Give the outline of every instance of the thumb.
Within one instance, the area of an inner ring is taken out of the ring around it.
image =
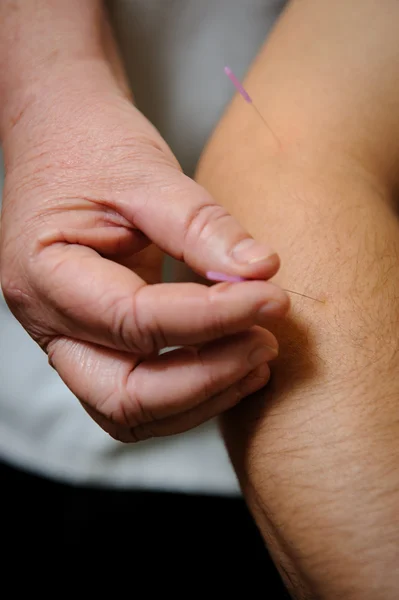
[[[183,261],[196,271],[203,275],[208,271],[223,272],[249,278],[267,279],[275,275],[279,268],[279,257],[270,247],[256,242],[245,230],[224,208],[217,204],[206,190],[171,165],[155,173],[150,185],[146,182],[135,187],[134,192],[123,192],[115,202],[114,208],[165,252],[177,259]]]

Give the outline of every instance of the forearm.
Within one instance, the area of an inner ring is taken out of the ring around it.
[[[399,376],[397,299],[399,295],[399,229],[394,210],[398,152],[398,123],[392,107],[399,103],[397,37],[399,3],[356,2],[297,0],[287,12],[247,78],[249,93],[281,142],[276,144],[253,110],[237,97],[204,153],[197,179],[257,237],[277,247],[283,262],[277,281],[284,287],[326,300],[325,304],[294,296],[291,317],[284,326],[273,327],[282,347],[270,387],[256,399],[244,403],[224,421],[226,438],[247,499],[286,579],[298,598],[395,599],[399,586],[397,572],[399,540],[398,515],[399,463],[397,406],[399,399]]]
[[[71,0],[67,2],[63,0],[4,0],[0,5],[0,135],[3,140],[18,122],[28,108],[44,114],[54,103],[61,100],[68,90],[90,94],[102,89],[119,87],[124,94],[128,94],[128,88],[102,0]]]

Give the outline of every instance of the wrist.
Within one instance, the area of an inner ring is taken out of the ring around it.
[[[126,98],[118,86],[106,62],[102,60],[83,59],[78,62],[59,63],[45,73],[42,77],[23,86],[14,94],[10,95],[8,103],[4,104],[0,121],[0,137],[3,147],[6,166],[14,161],[15,157],[22,152],[26,155],[46,141],[61,139],[80,126],[89,127],[87,121],[91,111],[99,104],[110,104],[116,99],[122,102]]]
[[[95,95],[112,92],[129,96],[129,89],[101,0],[89,0],[84,3],[76,0],[66,3],[62,0],[34,0],[28,3],[15,0],[15,11],[6,3],[0,9],[0,34],[3,39],[0,43],[0,138],[5,145],[11,132],[21,119],[26,124],[39,119],[66,98],[77,102]],[[76,105],[68,108],[77,109]]]

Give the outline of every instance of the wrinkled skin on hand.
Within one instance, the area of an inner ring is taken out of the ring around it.
[[[96,422],[116,439],[128,442],[185,431],[219,414],[267,383],[269,376],[268,362],[277,355],[277,340],[266,328],[270,317],[283,317],[289,308],[286,294],[267,280],[279,270],[279,258],[270,248],[256,244],[236,221],[215,203],[207,192],[182,172],[170,149],[150,123],[127,99],[116,94],[79,97],[76,93],[71,99],[67,94],[46,105],[46,111],[36,107],[23,111],[4,140],[6,172],[1,234],[1,280],[6,301],[19,322],[48,355],[51,364]],[[165,251],[203,276],[208,269],[247,277],[254,280],[235,284],[223,283],[210,287],[194,283],[160,283],[162,258]],[[158,356],[159,350],[170,345],[180,348]]]

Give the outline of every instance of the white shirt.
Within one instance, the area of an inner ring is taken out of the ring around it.
[[[79,483],[100,483],[105,485],[221,494],[239,494],[236,479],[214,421],[182,435],[127,446],[114,441],[89,418],[76,399],[48,365],[46,357],[12,316],[0,294],[0,457],[17,466],[64,481]],[[230,65],[241,78],[262,44],[273,22],[284,5],[284,0],[114,0],[109,2],[117,35],[138,106],[156,126],[169,144],[187,173],[192,174],[204,144],[235,91],[223,72],[224,65]]]

